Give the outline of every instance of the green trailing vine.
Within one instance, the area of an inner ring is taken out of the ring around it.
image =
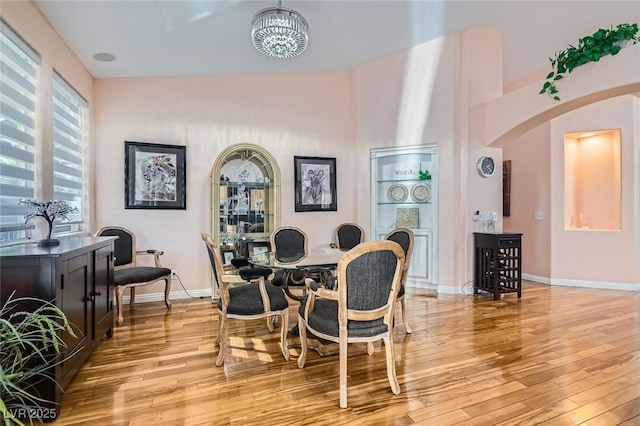
[[[622,48],[640,42],[640,37],[638,31],[638,23],[630,24],[619,24],[616,28],[606,29],[600,29],[590,36],[580,38],[577,47],[571,45],[565,50],[558,52],[554,58],[549,58],[553,69],[547,76],[544,84],[539,94],[546,94],[554,100],[559,101],[558,90],[556,86],[556,82],[564,78],[566,73],[570,73],[577,67],[590,62],[598,62],[601,57],[608,55],[616,55]]]

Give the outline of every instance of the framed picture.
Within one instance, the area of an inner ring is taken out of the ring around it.
[[[125,209],[186,209],[186,146],[168,145],[125,141]]]
[[[295,181],[295,212],[321,211],[337,211],[336,172],[336,158],[309,157],[295,156],[294,159]]]
[[[270,244],[270,243],[265,241],[263,242],[248,242],[247,244],[249,256],[253,258],[259,255],[264,254],[269,252]]]
[[[220,250],[223,259],[223,263],[226,265],[231,264],[231,260],[235,258],[235,250],[231,248],[221,248]]]
[[[510,216],[510,208],[511,186],[511,160],[504,160],[503,163],[503,216],[508,217]]]

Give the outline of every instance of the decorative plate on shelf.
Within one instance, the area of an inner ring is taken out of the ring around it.
[[[411,192],[411,196],[414,201],[418,203],[425,203],[430,201],[431,197],[431,186],[426,183],[417,183],[412,187]]]
[[[391,202],[398,203],[404,202],[407,198],[409,194],[408,189],[404,185],[400,184],[394,184],[389,187],[387,193],[388,197]]]

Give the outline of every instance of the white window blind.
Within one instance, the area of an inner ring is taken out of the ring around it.
[[[6,25],[4,21],[0,20],[0,103],[0,241],[6,241],[26,238],[28,230],[33,228],[32,224],[25,226],[24,221],[25,206],[19,204],[20,199],[35,198],[36,178],[36,150],[37,146],[36,127],[36,106],[37,76],[40,60],[39,55],[32,49]]]
[[[82,230],[84,206],[86,205],[88,176],[85,158],[85,147],[88,111],[87,102],[58,74],[54,72],[53,85],[53,191],[55,200],[65,200],[69,205],[77,207],[78,211],[70,214],[68,217],[71,221],[58,223],[54,227],[55,234]]]

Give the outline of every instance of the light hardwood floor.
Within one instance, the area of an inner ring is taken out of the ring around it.
[[[488,296],[440,296],[413,290],[406,296],[413,335],[406,335],[399,320],[395,333],[397,372],[402,394],[393,396],[386,375],[384,349],[378,346],[373,356],[368,356],[364,345],[349,346],[348,410],[338,408],[338,356],[320,357],[310,350],[304,370],[295,365],[299,348],[291,347],[291,361],[285,361],[279,349],[278,332],[268,333],[264,320],[230,322],[231,343],[223,367],[215,367],[216,349],[213,344],[217,326],[217,311],[208,299],[176,300],[168,312],[162,302],[137,305],[131,313],[125,306],[125,320],[112,339],[105,339],[66,390],[60,416],[54,425],[323,425],[535,425],[640,425],[640,298],[633,292],[554,287],[525,282],[522,300],[511,294],[496,302]],[[295,323],[297,302],[291,305],[291,321]]]

